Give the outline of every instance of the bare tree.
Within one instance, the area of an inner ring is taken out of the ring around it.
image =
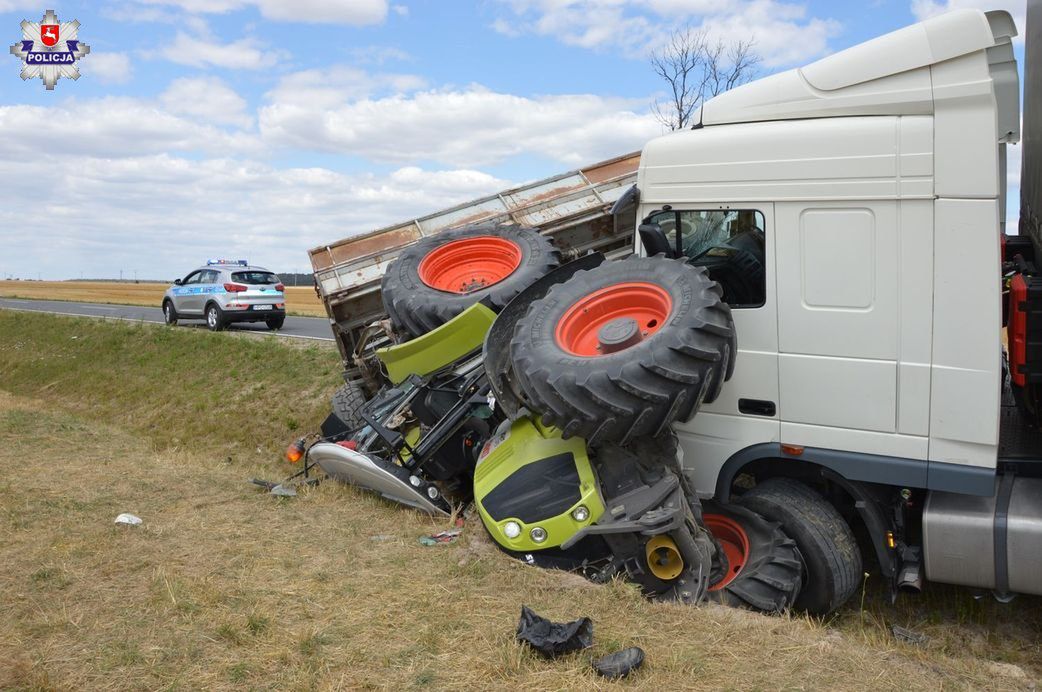
[[[661,49],[652,53],[650,59],[653,69],[667,84],[670,94],[663,104],[657,98],[651,107],[657,119],[672,130],[678,130],[690,125],[691,116],[704,100],[751,80],[755,76],[760,57],[753,52],[754,40],[722,41],[711,42],[705,30],[682,28],[674,31]]]

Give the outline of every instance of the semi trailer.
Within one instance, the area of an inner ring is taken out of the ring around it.
[[[632,445],[669,433],[681,483],[697,523],[710,527],[718,552],[740,566],[750,537],[728,508],[738,506],[781,527],[798,549],[802,573],[787,582],[800,596],[776,601],[818,613],[833,611],[856,591],[865,569],[879,573],[895,594],[930,580],[990,590],[999,598],[1042,593],[1042,288],[1036,262],[1040,246],[1037,125],[1030,121],[1042,98],[1036,66],[1042,7],[1029,2],[1022,205],[1018,233],[1006,235],[1006,151],[1021,139],[1020,88],[1013,44],[1017,31],[1008,12],[953,11],[717,96],[703,104],[692,128],[653,139],[641,152],[561,177],[311,251],[319,288],[341,346],[349,389],[365,381],[371,396],[394,367],[395,407],[440,376],[456,382],[482,364],[488,381],[466,378],[467,416],[479,410],[484,396],[494,409],[460,439],[484,525],[502,547],[527,557],[565,553],[586,537],[610,533],[626,514],[619,498],[646,486],[617,475],[615,451],[598,460],[597,444]],[[448,360],[411,369],[401,363],[477,318],[463,306],[446,315],[443,304],[468,294],[483,305],[483,330]],[[645,530],[646,565],[620,560],[615,568],[683,579],[689,554]],[[529,265],[528,240],[495,230],[505,223],[535,227],[551,242],[537,251],[546,276],[497,299],[493,289]],[[487,500],[526,496],[521,477],[534,488],[528,521],[488,511]],[[354,419],[369,435],[392,419],[405,421],[408,406]],[[414,293],[446,299],[438,310],[419,302],[398,302],[408,265]],[[541,441],[549,440],[561,477],[537,473]],[[396,464],[422,476],[402,452],[420,448],[399,435]],[[568,503],[545,488],[579,493],[583,504]],[[570,454],[575,468],[559,460],[570,440],[582,441]],[[715,363],[695,372],[684,359]],[[426,491],[440,480],[415,477]],[[512,436],[518,448],[496,454]],[[701,501],[714,518],[701,521]]]

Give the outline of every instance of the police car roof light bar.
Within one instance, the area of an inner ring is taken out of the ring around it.
[[[247,260],[243,259],[237,260],[213,259],[207,259],[207,266],[214,265],[236,265],[245,267],[249,265],[248,264]]]

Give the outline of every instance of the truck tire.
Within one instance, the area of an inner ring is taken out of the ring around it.
[[[382,281],[382,301],[395,330],[410,337],[420,336],[447,322],[479,300],[497,312],[522,290],[560,264],[560,255],[549,240],[533,229],[516,226],[476,225],[453,230],[423,239],[405,250],[387,268]]]
[[[802,482],[793,479],[779,477],[765,480],[740,497],[739,504],[781,525],[783,531],[795,541],[803,560],[806,572],[803,587],[794,605],[796,609],[816,615],[827,615],[843,605],[856,591],[863,575],[862,560],[858,545],[851,529],[833,505],[817,492]]]
[[[365,422],[361,415],[362,408],[366,402],[366,398],[362,389],[356,382],[347,382],[334,393],[331,400],[332,411],[348,430],[354,431],[364,426]]]
[[[632,257],[578,272],[533,303],[515,327],[511,343],[513,367],[521,390],[545,424],[558,427],[564,437],[581,436],[589,443],[625,443],[640,436],[656,435],[676,420],[690,420],[703,401],[712,401],[729,375],[737,341],[729,307],[720,300],[720,289],[701,268],[663,257]]]
[[[778,523],[770,521],[744,507],[707,501],[703,505],[703,523],[727,558],[725,573],[709,585],[706,599],[730,606],[749,609],[767,613],[780,613],[791,609],[801,589],[803,567],[795,541],[785,534]]]

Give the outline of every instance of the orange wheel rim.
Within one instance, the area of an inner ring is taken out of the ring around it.
[[[625,282],[600,289],[579,300],[568,309],[559,322],[554,335],[558,345],[566,351],[577,356],[596,357],[624,350],[659,331],[668,319],[672,309],[672,300],[667,291],[655,284],[644,282]]]
[[[419,279],[426,285],[437,290],[460,294],[467,294],[498,283],[513,273],[521,265],[522,249],[517,243],[504,238],[493,236],[480,236],[452,241],[435,249],[424,257],[418,268]]]
[[[728,570],[719,581],[711,585],[708,590],[714,591],[724,588],[741,573],[748,559],[750,548],[749,541],[746,533],[740,525],[729,517],[718,514],[704,514],[703,519],[705,527],[719,542],[728,560]]]

